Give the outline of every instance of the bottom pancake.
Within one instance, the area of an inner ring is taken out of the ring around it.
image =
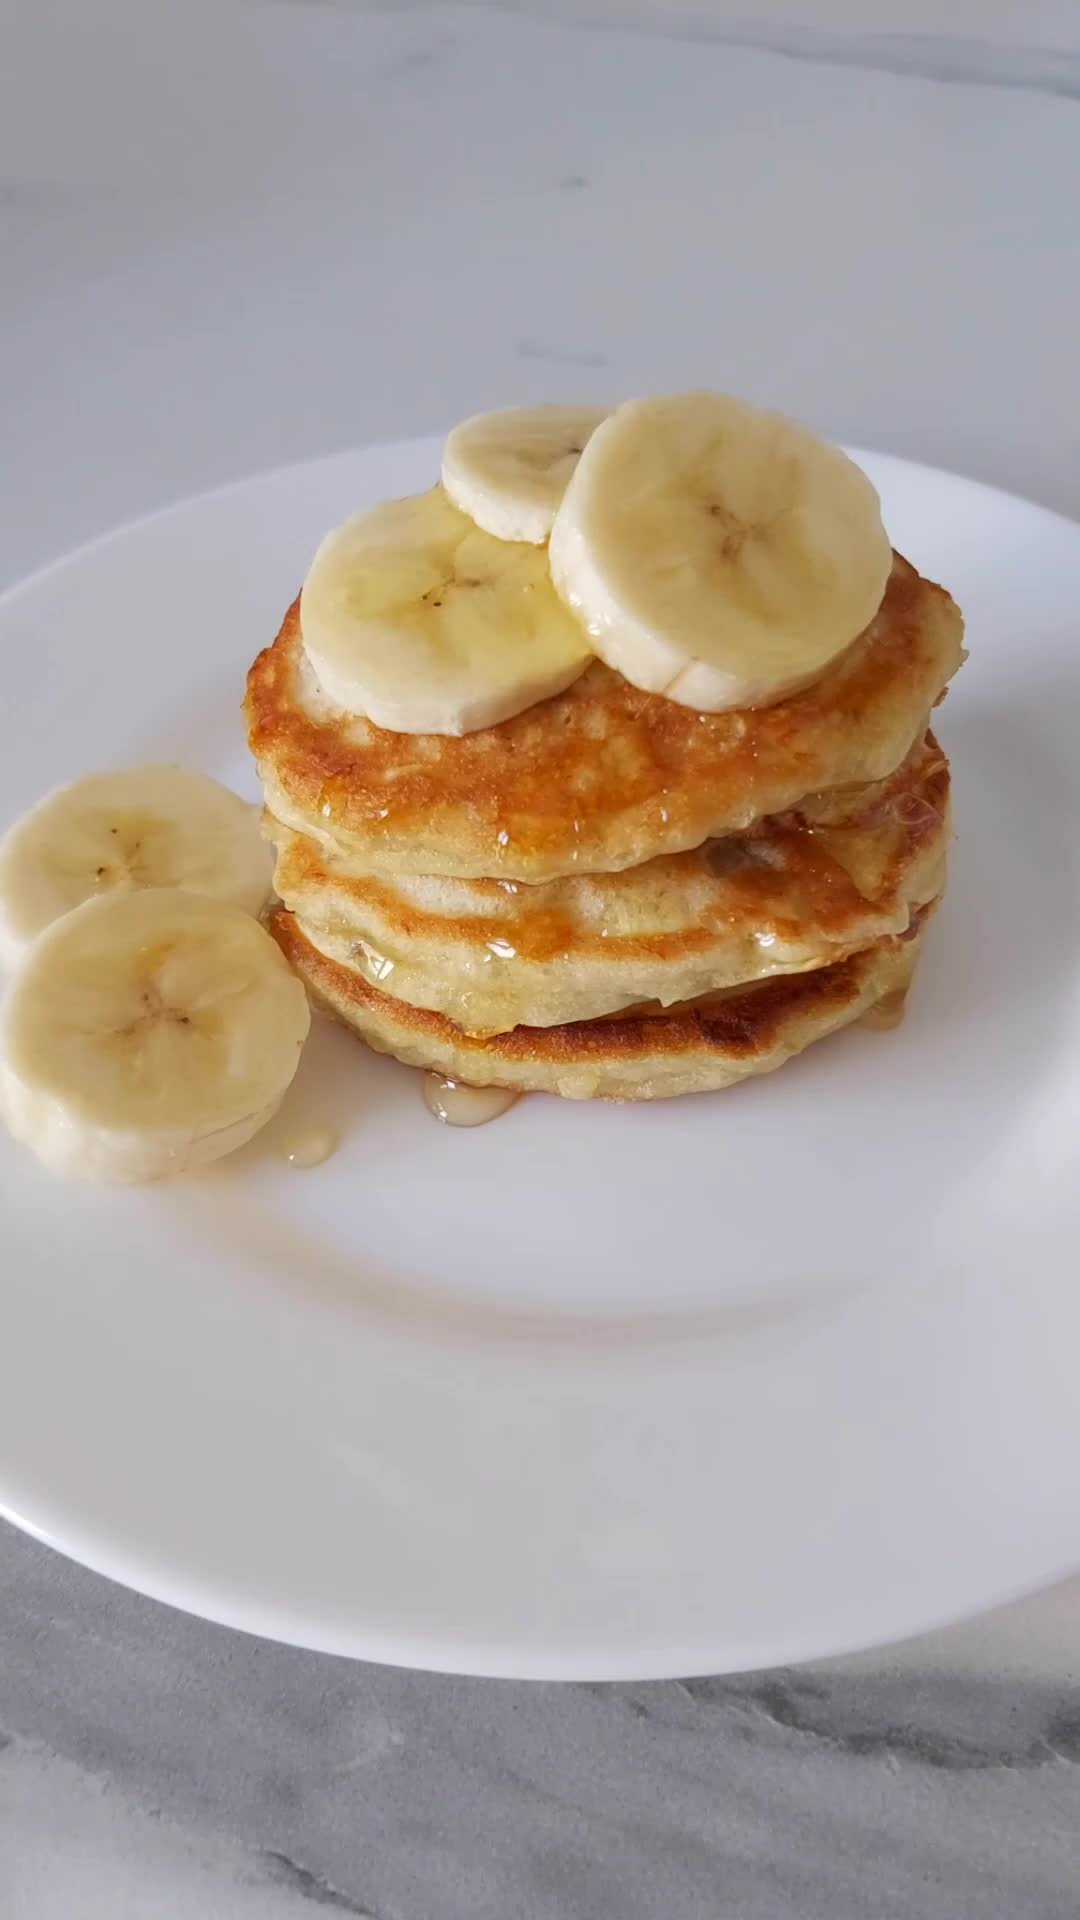
[[[472,1085],[554,1093],[564,1097],[642,1100],[720,1089],[751,1076],[771,1072],[827,1034],[870,1014],[885,1025],[902,1006],[932,907],[918,915],[904,934],[886,937],[841,962],[806,974],[774,977],[664,1009],[651,1006],[591,1020],[541,1028],[519,1027],[497,1035],[471,1036],[442,1014],[417,1008],[383,992],[311,944],[290,912],[279,908],[269,916],[268,927],[315,1002],[357,1032],[375,1050]]]

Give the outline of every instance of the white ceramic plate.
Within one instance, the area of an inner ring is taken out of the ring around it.
[[[939,722],[954,764],[958,834],[950,892],[927,948],[907,1023],[894,1036],[851,1032],[739,1091],[635,1110],[530,1099],[487,1129],[448,1133],[426,1115],[415,1076],[328,1027],[316,1032],[284,1121],[213,1175],[169,1189],[102,1193],[58,1186],[7,1139],[0,1141],[0,1505],[10,1518],[95,1568],[181,1607],[291,1642],[394,1662],[515,1677],[645,1677],[757,1666],[837,1652],[939,1623],[1063,1573],[1080,1560],[1078,891],[1080,527],[964,480],[867,454],[895,542],[965,606],[972,655]],[[428,442],[352,454],[254,479],[132,526],[39,575],[1,601],[0,819],[11,817],[52,784],[89,768],[174,756],[256,793],[238,713],[246,665],[271,636],[324,527],[369,500],[429,483],[438,447]],[[340,1152],[303,1175],[282,1164],[282,1130],[308,1117],[342,1129]]]

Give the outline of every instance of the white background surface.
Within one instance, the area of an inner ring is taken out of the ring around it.
[[[7,6],[0,90],[0,446],[4,479],[0,579],[9,580],[90,534],[180,494],[276,462],[441,425],[474,405],[710,380],[775,400],[835,435],[954,467],[1080,514],[1079,40],[1074,7],[961,7],[938,34],[929,10],[768,7],[768,37],[800,57],[748,51],[665,34],[655,7],[647,37],[450,8],[380,12],[327,4],[74,5]],[[594,1872],[560,1896],[537,1866],[537,1818],[552,1783],[538,1760],[529,1805],[496,1769],[483,1811],[455,1806],[456,1832],[429,1851],[404,1829],[359,1849],[364,1808],[318,1774],[319,1717],[279,1667],[234,1655],[229,1715],[155,1713],[154,1696],[182,1641],[190,1684],[215,1655],[164,1614],[153,1630],[96,1584],[11,1538],[0,1703],[0,1822],[28,1837],[7,1864],[14,1916],[244,1913],[256,1831],[364,1907],[381,1877],[393,1920],[509,1919],[512,1885],[526,1886],[528,1920],[579,1912],[626,1920],[696,1911],[689,1859],[757,1862],[740,1912],[855,1919],[872,1872],[877,1915],[1061,1916],[1076,1886],[1074,1766],[929,1775],[889,1735],[924,1683],[883,1700],[882,1674],[933,1672],[989,1744],[990,1700],[1069,1702],[1080,1665],[1080,1591],[1074,1586],[902,1654],[855,1664],[881,1748],[844,1760],[845,1857],[791,1800],[810,1773],[825,1796],[833,1722],[757,1784],[772,1837],[756,1852],[734,1783],[747,1750],[718,1707],[710,1728],[724,1758],[726,1828],[669,1751],[645,1803],[665,1810],[646,1847],[634,1818],[620,1721],[597,1723],[593,1795],[572,1794]],[[238,1727],[266,1698],[288,1705],[258,1707],[268,1759],[248,1799],[235,1793]],[[459,1883],[452,1862],[490,1846],[493,1817],[507,1833],[506,1878]],[[558,1752],[552,1706],[534,1693],[516,1703],[543,1755]],[[464,1745],[486,1738],[475,1695],[455,1697]],[[312,1776],[342,1814],[337,1838],[308,1806]],[[294,1879],[280,1910],[301,1916],[314,1896]],[[822,1682],[837,1712],[852,1670]],[[560,1855],[579,1830],[557,1826]]]
[[[0,327],[5,455],[12,475],[0,537],[0,577],[10,577],[92,532],[191,490],[287,459],[437,428],[475,405],[547,395],[617,394],[672,382],[718,381],[789,407],[838,437],[957,468],[1073,512],[1080,510],[1075,339],[1080,303],[1080,254],[1075,246],[1077,101],[1022,88],[953,84],[678,41],[515,21],[489,9],[419,8],[371,16],[333,5],[76,6],[47,0],[17,13],[17,39],[0,76],[0,159],[5,275]]]

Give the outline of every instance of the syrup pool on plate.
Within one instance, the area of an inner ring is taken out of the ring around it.
[[[295,1128],[283,1139],[281,1150],[283,1158],[293,1167],[299,1169],[309,1169],[324,1163],[336,1149],[339,1138],[332,1129],[324,1126],[309,1125]]]
[[[476,1127],[496,1119],[511,1108],[520,1096],[516,1091],[494,1087],[477,1088],[429,1071],[423,1075],[422,1092],[425,1103],[434,1117],[444,1124],[457,1127]]]

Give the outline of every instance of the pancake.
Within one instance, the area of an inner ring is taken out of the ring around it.
[[[334,707],[321,692],[304,654],[295,602],[274,644],[259,656],[249,674],[246,707],[251,744],[271,813],[295,830],[331,841],[364,871],[538,882],[574,873],[615,872],[700,845],[709,837],[744,832],[760,818],[790,809],[810,793],[880,781],[892,773],[921,736],[927,716],[963,658],[961,617],[950,596],[897,555],[882,607],[866,632],[811,688],[781,703],[759,710],[702,715],[635,688],[598,661],[565,692],[497,725],[459,738],[391,733]]]
[[[530,886],[522,882],[356,874],[347,858],[270,820],[267,828],[278,847],[275,888],[312,947],[394,997],[442,1014],[474,1034],[587,1020],[650,999],[669,1006],[729,985],[825,966],[908,926],[912,913],[941,891],[948,838],[949,767],[931,734],[889,782],[855,790],[834,802],[828,824],[811,825],[798,813],[772,817],[752,830],[613,874],[579,875]]]
[[[773,1071],[817,1040],[860,1018],[895,1019],[910,982],[930,909],[901,936],[887,936],[867,949],[829,967],[728,990],[692,1006],[633,1010],[609,1018],[479,1037],[467,1033],[439,1013],[414,1008],[375,987],[313,947],[293,915],[280,907],[269,915],[269,929],[316,1002],[363,1037],[369,1045],[412,1066],[431,1069],[468,1084],[555,1093],[565,1097],[643,1100],[724,1088],[750,1076]]]

